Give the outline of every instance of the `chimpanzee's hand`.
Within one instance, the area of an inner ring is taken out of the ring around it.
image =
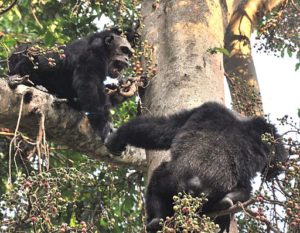
[[[108,136],[113,133],[114,129],[112,123],[108,122],[103,126],[101,133],[100,134],[100,135],[103,142],[105,142]]]
[[[120,156],[122,152],[126,149],[126,144],[122,143],[119,137],[118,136],[118,132],[116,131],[108,135],[108,136],[105,141],[105,145],[109,150],[111,153],[117,156]]]

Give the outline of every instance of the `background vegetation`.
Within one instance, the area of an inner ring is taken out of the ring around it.
[[[111,232],[116,233],[145,232],[144,202],[145,182],[144,173],[141,171],[100,162],[53,144],[49,143],[50,155],[49,164],[43,163],[41,169],[36,152],[22,140],[11,141],[13,133],[7,129],[0,129],[0,232]],[[110,19],[108,26],[117,26],[122,29],[138,23],[140,19],[141,0],[82,1],[78,0],[23,0],[17,1],[0,1],[0,75],[5,77],[7,70],[7,57],[19,43],[34,41],[46,48],[51,48],[57,44],[62,44],[99,30],[99,23],[104,17]],[[280,178],[267,185],[261,185],[251,201],[233,211],[242,211],[238,216],[239,232],[299,232],[300,220],[300,194],[299,189],[300,175],[299,142],[289,137],[289,133],[298,134],[300,128],[286,116],[280,122],[291,129],[286,134],[286,144],[292,157],[288,163],[282,165],[282,169],[286,171]],[[300,1],[287,1],[281,8],[262,17],[258,29],[258,36],[265,42],[257,49],[283,57],[295,55],[300,61],[299,18],[299,9]],[[208,219],[198,215],[195,206],[201,206],[204,198],[195,199],[181,194],[175,200],[176,215],[163,223],[163,231],[171,233],[179,230],[183,232],[211,232],[217,227]],[[155,69],[149,58],[149,44],[136,37],[135,44],[136,53],[132,61],[133,67],[126,72],[126,76],[151,75],[155,74]],[[137,114],[136,98],[125,102],[117,109],[111,110],[115,125],[118,126]],[[230,54],[226,48],[212,48],[211,53],[223,53],[225,57]],[[140,67],[145,58],[150,60],[145,69]],[[153,10],[159,7],[160,1],[153,1]],[[299,69],[300,63],[296,63],[295,70]],[[267,138],[271,144],[273,138]],[[11,166],[12,175],[8,172]]]

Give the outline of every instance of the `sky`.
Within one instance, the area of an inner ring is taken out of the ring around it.
[[[261,92],[264,110],[265,114],[269,114],[269,118],[274,124],[278,123],[277,118],[281,118],[285,115],[292,117],[294,121],[299,125],[300,119],[298,116],[298,108],[300,108],[300,70],[296,71],[295,70],[296,59],[286,56],[283,58],[279,58],[272,55],[268,55],[264,53],[257,53],[254,48],[252,52],[259,83]],[[278,125],[279,131],[283,131],[283,128],[279,125]]]
[[[254,49],[253,56],[262,95],[265,113],[271,113],[271,115],[281,116],[286,114],[291,115],[295,117],[297,116],[297,109],[300,108],[300,70],[296,71],[295,70],[296,59],[290,58],[289,57],[279,58],[271,55],[267,55],[263,53],[256,53]]]
[[[278,125],[277,118],[281,118],[286,115],[292,117],[294,121],[300,124],[300,119],[298,116],[298,107],[300,110],[300,70],[295,71],[295,66],[297,62],[296,58],[291,58],[287,55],[283,58],[279,58],[271,54],[269,55],[262,52],[258,52],[255,48],[252,48],[252,54],[259,84],[263,103],[264,113],[267,114],[272,123],[276,124],[281,132],[288,129]],[[231,102],[229,91],[227,84],[225,84],[225,94],[226,106],[230,107],[230,100]],[[256,42],[252,40],[252,45]]]

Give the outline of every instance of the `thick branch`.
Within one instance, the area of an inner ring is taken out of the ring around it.
[[[15,129],[22,97],[24,98],[24,102],[22,111],[22,115],[20,123],[20,131],[32,137],[36,137],[38,130],[39,117],[41,113],[45,116],[45,125],[47,137],[50,140],[58,144],[68,146],[69,149],[83,153],[93,158],[124,165],[132,165],[139,168],[143,168],[145,165],[145,154],[140,150],[132,149],[121,158],[119,157],[113,157],[109,154],[100,138],[94,135],[91,129],[86,116],[83,114],[71,108],[65,103],[51,95],[33,88],[22,85],[18,86],[14,91],[10,89],[6,80],[4,79],[0,79],[0,128],[6,128]]]
[[[270,0],[266,1],[256,0],[247,0],[240,5],[233,14],[230,20],[225,36],[225,47],[229,52],[231,56],[224,56],[224,67],[227,74],[235,79],[230,81],[229,85],[232,93],[232,97],[234,106],[237,111],[242,112],[246,115],[260,115],[263,113],[261,105],[260,94],[256,73],[251,53],[250,37],[253,29],[256,25],[257,20],[262,16],[284,2],[284,0]],[[242,84],[244,84],[243,90],[240,90]],[[243,103],[243,106],[238,106],[239,103]],[[233,80],[235,84],[235,86],[231,84]]]

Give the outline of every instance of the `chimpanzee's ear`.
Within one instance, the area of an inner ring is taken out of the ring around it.
[[[110,46],[112,43],[114,39],[114,37],[115,36],[111,35],[104,38],[105,45],[106,44],[108,46]]]
[[[254,131],[260,134],[266,133],[266,132],[274,134],[276,131],[273,125],[269,124],[264,118],[260,117],[254,117],[249,123],[249,130]]]

